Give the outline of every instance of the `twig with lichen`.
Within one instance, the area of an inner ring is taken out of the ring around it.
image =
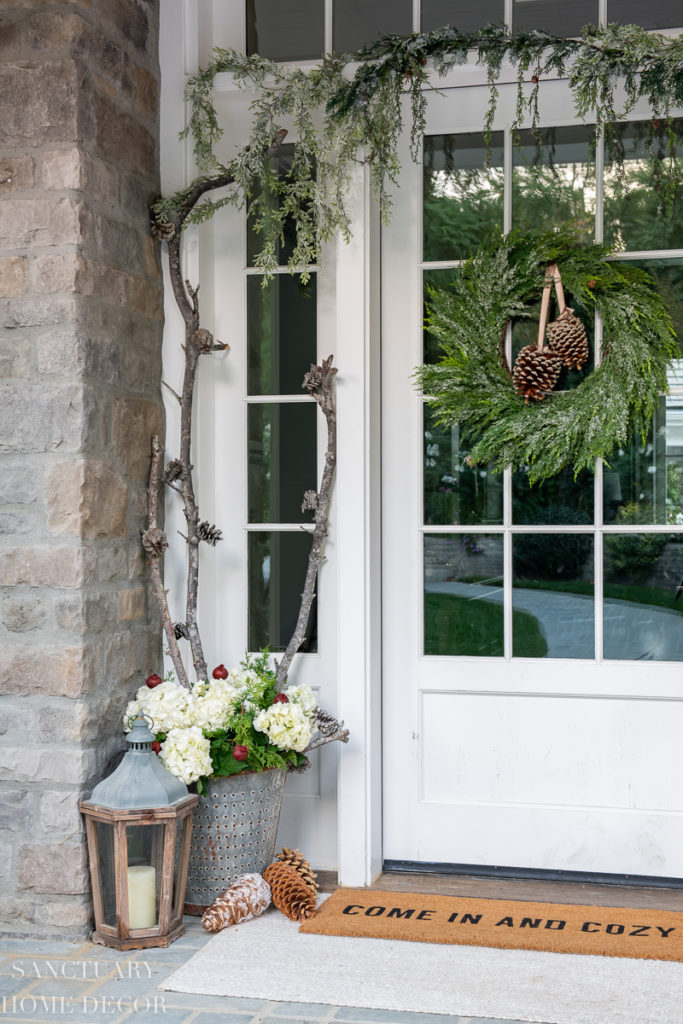
[[[327,446],[323,473],[320,488],[317,494],[307,491],[304,496],[304,508],[315,508],[315,522],[304,587],[296,625],[283,656],[276,669],[276,682],[280,690],[284,686],[292,659],[303,643],[314,597],[319,569],[324,559],[323,550],[328,531],[330,501],[336,466],[336,412],[332,390],[334,378],[338,371],[333,365],[331,355],[319,365],[312,365],[304,378],[302,385],[315,399],[325,417],[327,425]]]
[[[142,534],[142,544],[148,559],[155,594],[159,605],[163,627],[169,647],[169,651],[180,684],[189,690],[190,686],[177,642],[176,632],[170,614],[166,592],[164,588],[161,573],[160,561],[169,544],[166,534],[158,525],[158,510],[162,460],[164,453],[158,435],[154,434],[152,438],[152,455],[148,494],[148,521],[147,528]]]

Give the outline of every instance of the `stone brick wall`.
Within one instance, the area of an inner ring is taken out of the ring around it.
[[[150,433],[161,426],[160,376],[162,315],[159,254],[148,234],[148,202],[158,191],[158,0],[5,0],[0,9],[0,504],[0,891],[0,933],[83,936],[91,914],[83,836],[77,803],[101,775],[113,750],[120,747],[120,716],[127,698],[145,675],[159,668],[160,635],[139,545],[139,530],[144,521]]]

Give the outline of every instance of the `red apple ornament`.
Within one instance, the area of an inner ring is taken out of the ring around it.
[[[228,670],[225,668],[224,664],[221,663],[214,669],[212,674],[214,679],[224,679],[228,678],[229,674]]]
[[[152,751],[156,753],[158,755],[161,751],[161,746],[162,746],[160,742],[156,740],[152,742],[151,747]]]
[[[248,756],[248,748],[243,745],[235,745],[233,752],[233,757],[238,761],[245,761]]]
[[[152,689],[159,685],[163,682],[162,678],[158,674],[154,673],[146,678],[146,684],[148,688]]]
[[[275,695],[273,700],[273,704],[282,703],[289,703],[289,699],[287,695],[283,693],[279,693]]]

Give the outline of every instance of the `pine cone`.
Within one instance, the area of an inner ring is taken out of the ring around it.
[[[192,334],[192,343],[197,351],[204,354],[212,351],[214,339],[212,334],[207,329],[199,328]]]
[[[168,547],[168,540],[166,535],[163,530],[155,527],[145,530],[142,534],[142,545],[147,554],[151,557],[160,557]]]
[[[312,719],[322,736],[326,737],[332,735],[343,728],[344,722],[338,720],[331,714],[319,706],[313,710]]]
[[[186,623],[178,621],[178,622],[173,623],[173,628],[176,639],[184,639],[189,640],[189,631]]]
[[[203,521],[198,524],[197,535],[199,540],[204,541],[213,546],[222,539],[222,531],[214,525],[207,521]]]
[[[153,218],[150,223],[150,232],[154,238],[161,240],[168,241],[173,238],[176,232],[175,226],[171,221],[165,220],[158,220]]]
[[[183,472],[183,463],[179,460],[170,460],[162,477],[163,482],[173,482],[181,477]]]
[[[513,368],[513,381],[515,392],[524,396],[527,404],[530,398],[541,401],[544,397],[544,393],[552,390],[556,385],[562,366],[562,361],[559,355],[550,352],[544,349],[539,352],[535,345],[528,345],[521,349],[518,355]]]
[[[554,322],[548,323],[546,329],[549,348],[561,357],[563,364],[571,368],[580,369],[587,362],[589,355],[589,347],[584,325],[574,314],[573,309],[567,307]]]
[[[319,891],[316,874],[312,869],[310,863],[306,860],[298,849],[294,849],[283,847],[282,852],[276,855],[277,861],[291,865],[298,873],[301,877],[313,890],[317,894]]]
[[[270,887],[259,874],[249,873],[240,876],[221,896],[217,897],[204,913],[202,919],[202,925],[208,932],[216,932],[225,927],[230,926],[257,916],[267,909],[271,902]]]
[[[310,510],[316,511],[318,504],[318,493],[314,490],[307,490],[304,494],[301,509],[302,512]]]
[[[303,921],[312,916],[315,911],[317,902],[315,893],[291,864],[287,864],[276,861],[264,870],[263,875],[264,880],[270,885],[273,904],[289,919],[295,921]]]

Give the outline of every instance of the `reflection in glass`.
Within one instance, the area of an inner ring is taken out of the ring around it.
[[[114,854],[114,825],[107,822],[93,821],[97,837],[98,868],[103,905],[103,923],[115,928],[117,923]]]
[[[517,657],[536,657],[594,659],[594,539],[592,534],[578,533],[536,533],[513,535],[513,609],[532,617],[535,623],[535,630],[519,629],[513,624],[513,655]]]
[[[662,398],[659,409],[655,415],[645,442],[639,437],[634,438],[629,447],[616,450],[604,471],[603,478],[604,522],[625,525],[683,525],[683,504],[681,492],[683,473],[683,397],[671,396],[666,399]]]
[[[569,37],[579,36],[584,25],[590,23],[595,25],[598,21],[598,7],[597,0],[572,0],[571,4],[562,0],[513,0],[513,31],[518,32],[541,29],[560,36]]]
[[[503,134],[494,131],[491,141],[490,166],[486,166],[487,150],[482,132],[424,136],[424,261],[466,259],[491,232],[503,230]]]
[[[480,0],[476,5],[469,0],[421,0],[421,31],[426,32],[447,25],[451,25],[462,32],[471,32],[491,23],[503,24],[504,18],[504,0]]]
[[[485,466],[469,467],[466,461],[471,446],[463,430],[458,425],[447,428],[436,423],[431,408],[425,404],[424,411],[424,521],[426,525],[491,524],[503,524],[503,473],[494,474]]]
[[[607,23],[617,22],[624,24],[636,24],[647,30],[683,27],[683,9],[679,0],[651,0],[645,5],[642,0],[607,0]]]
[[[296,626],[311,544],[310,534],[302,532],[251,532],[248,536],[248,599],[249,617],[248,640],[249,649],[253,651],[269,646],[272,651],[284,651]],[[317,602],[314,600],[301,651],[317,650]]]
[[[588,241],[592,241],[594,233],[596,195],[594,169],[590,162],[593,128],[580,126],[550,128],[534,133],[528,130],[518,132],[520,146],[516,145],[513,151],[512,206],[514,227],[519,230],[552,229],[557,225],[575,224]],[[540,152],[536,144],[537,135],[541,144]]]
[[[247,35],[247,54],[257,53],[276,61],[314,59],[321,56],[324,50],[324,0],[247,0],[246,9]]]
[[[529,486],[527,469],[518,471],[512,474],[512,497],[513,523],[523,525],[571,525],[592,523],[594,514],[594,475],[582,469],[575,482],[573,471],[568,468],[540,484]]]
[[[303,285],[298,277],[279,273],[264,286],[262,276],[252,275],[247,276],[247,390],[250,395],[301,394],[301,386],[304,375],[316,360],[317,346],[317,333],[316,274],[312,275],[308,284]]]
[[[683,346],[683,258],[672,258],[670,259],[626,260],[619,265],[626,267],[634,266],[643,269],[653,278],[656,288],[664,300],[673,322],[674,329],[678,337],[679,346]],[[676,382],[683,383],[683,377]]]
[[[317,449],[316,426],[316,404],[309,403],[249,404],[248,409],[248,506],[249,522],[289,523],[310,520],[313,513],[300,511],[305,490],[316,490],[316,467]]]
[[[277,261],[280,266],[287,265],[293,253],[296,243],[296,224],[292,215],[286,215],[280,225],[281,241],[276,242],[276,253]],[[290,173],[295,154],[295,148],[293,144],[283,144],[270,159],[270,166],[279,183],[283,183]],[[261,252],[263,245],[263,235],[256,228],[253,214],[247,217],[247,266],[256,266],[256,258]],[[270,208],[279,216],[280,206],[280,199],[279,195],[272,195]],[[274,191],[279,186],[273,185]]]
[[[364,0],[333,0],[333,51],[338,52],[347,52],[354,51],[375,40],[377,36],[389,33],[408,34],[412,29],[412,0],[372,0],[372,4]]]
[[[429,313],[429,306],[432,290],[448,290],[458,273],[458,269],[441,269],[439,270],[428,270],[424,271],[423,287],[424,291],[424,311],[425,323]],[[427,325],[423,333],[423,361],[430,364],[438,362],[443,353],[439,340],[429,330]]]
[[[502,657],[504,653],[503,624],[503,536],[479,533],[426,535],[424,541],[424,655],[458,655]]]
[[[683,580],[683,539],[680,535],[647,533],[607,534],[604,539],[604,657],[608,659],[632,660],[683,661],[683,642],[681,584]]]
[[[683,182],[679,179],[671,199],[672,207],[663,209],[662,188],[655,185],[648,162],[650,145],[647,138],[652,122],[628,122],[620,125],[625,165],[623,176],[608,166],[605,171],[604,226],[605,244],[618,251],[641,251],[651,249],[683,248]],[[656,156],[665,159],[669,154],[670,139],[664,122],[651,143]],[[683,138],[683,120],[673,121],[673,132],[676,139]],[[683,155],[683,144],[679,141],[675,148],[679,158]]]

